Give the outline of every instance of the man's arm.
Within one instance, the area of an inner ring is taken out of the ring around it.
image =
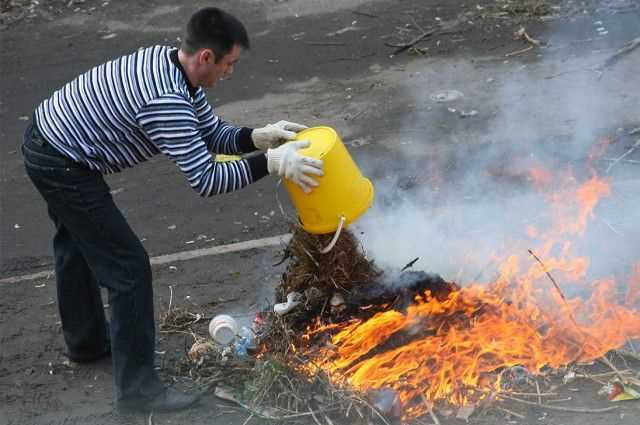
[[[199,121],[196,112],[190,102],[179,94],[167,94],[152,100],[140,110],[137,116],[138,123],[149,139],[155,143],[161,151],[172,159],[187,177],[192,188],[204,197],[237,190],[268,175],[266,155],[259,155],[243,160],[223,162],[215,162],[198,128]],[[218,126],[213,133],[217,137],[209,137],[219,146],[228,149],[222,153],[239,153],[230,150],[237,147],[233,134],[237,134],[227,128]]]
[[[212,108],[206,99],[204,91],[200,89],[195,96],[195,107],[201,130],[201,135],[210,151],[214,153],[227,154],[236,154],[249,153],[257,150],[251,138],[252,129],[244,127],[240,128],[234,126],[224,121],[219,117],[215,115]]]

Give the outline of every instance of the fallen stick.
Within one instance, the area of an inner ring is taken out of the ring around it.
[[[440,425],[440,422],[438,418],[433,411],[433,406],[431,402],[421,393],[421,396],[424,403],[427,408],[430,415],[435,424],[436,425]]]
[[[606,354],[602,356],[600,360],[612,369],[615,374],[620,380],[621,382],[626,383],[626,381],[622,374],[615,366],[607,357]]]
[[[632,359],[639,360],[640,362],[640,356],[639,354],[627,349],[619,349],[615,351],[619,354],[619,355],[634,358]]]
[[[541,407],[547,409],[559,411],[571,412],[576,413],[602,413],[607,412],[618,409],[618,406],[613,406],[605,408],[597,409],[577,408],[557,406],[553,406],[541,404],[513,397],[502,395],[499,396],[504,398],[524,404],[528,405]]]
[[[518,418],[522,420],[525,420],[526,418],[527,417],[523,415],[512,411],[508,409],[498,406],[495,407],[495,408],[508,414]]]
[[[603,158],[602,161],[615,162],[621,162],[635,164],[640,164],[640,160],[624,160],[626,159],[621,160],[614,158]]]
[[[505,57],[512,57],[520,54],[525,53],[533,49],[535,47],[532,45],[526,48],[516,51],[505,54]]]
[[[421,34],[412,39],[406,43],[392,43],[386,42],[385,45],[398,48],[392,55],[396,55],[408,49],[421,41],[426,38],[431,36],[436,33],[436,29],[425,31]]]
[[[567,312],[571,320],[578,331],[582,334],[580,329],[571,312],[570,307],[563,293],[558,284],[548,270],[544,264],[538,256],[529,248],[528,251],[537,261],[541,266],[546,274],[553,284],[564,303],[567,309]]]
[[[624,46],[615,53],[605,62],[604,67],[609,67],[613,65],[639,46],[640,46],[640,37],[638,37],[625,44]]]
[[[366,12],[359,11],[357,10],[353,10],[352,13],[354,14],[363,16],[373,18],[378,18],[378,15],[373,14]]]
[[[607,168],[606,172],[609,173],[612,168],[619,162],[632,153],[640,146],[640,140],[639,140],[635,142],[633,146],[622,155],[615,159]]]
[[[310,42],[305,42],[305,44],[316,46],[343,46],[346,44],[343,42],[334,42],[312,41],[308,41]]]

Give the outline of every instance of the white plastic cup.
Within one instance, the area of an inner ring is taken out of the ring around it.
[[[214,341],[222,345],[228,345],[234,341],[238,332],[238,326],[236,320],[232,317],[225,314],[214,316],[209,325],[209,332]]]

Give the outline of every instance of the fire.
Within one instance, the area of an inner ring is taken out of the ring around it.
[[[565,178],[562,191],[550,193],[555,176],[541,168],[530,172],[534,183],[551,205],[552,224],[544,228],[525,226],[526,242],[537,241],[531,251],[541,258],[542,264],[530,256],[526,247],[518,248],[518,253],[505,255],[499,267],[500,276],[492,283],[468,285],[439,300],[427,293],[418,295],[406,311],[384,310],[365,319],[327,325],[318,323],[309,329],[298,350],[309,357],[309,371],[321,369],[337,384],[347,385],[359,391],[390,388],[398,392],[405,418],[419,417],[429,411],[425,402],[445,402],[455,405],[473,403],[493,392],[501,391],[500,371],[512,366],[522,366],[532,373],[538,373],[545,367],[557,368],[575,362],[591,361],[624,344],[627,339],[640,338],[640,264],[633,269],[629,282],[621,289],[611,277],[586,283],[589,265],[588,258],[573,255],[574,240],[584,234],[588,222],[595,218],[594,210],[601,198],[610,194],[610,182],[595,176],[580,185],[571,175]],[[549,274],[556,278],[562,290],[571,289],[568,285],[576,283],[581,291],[592,288],[586,299],[576,296],[566,298],[550,281]],[[330,341],[318,349],[322,337]]]

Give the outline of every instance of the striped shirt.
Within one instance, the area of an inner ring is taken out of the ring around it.
[[[192,188],[203,197],[237,190],[267,175],[266,157],[261,154],[237,161],[215,162],[211,153],[230,154],[248,153],[256,149],[251,140],[251,129],[235,127],[216,116],[202,89],[191,86],[177,58],[177,49],[164,46],[154,46],[97,66],[68,83],[39,105],[35,112],[36,125],[47,141],[63,155],[102,173],[113,173],[145,161],[156,154],[163,153],[169,156],[185,174]]]

